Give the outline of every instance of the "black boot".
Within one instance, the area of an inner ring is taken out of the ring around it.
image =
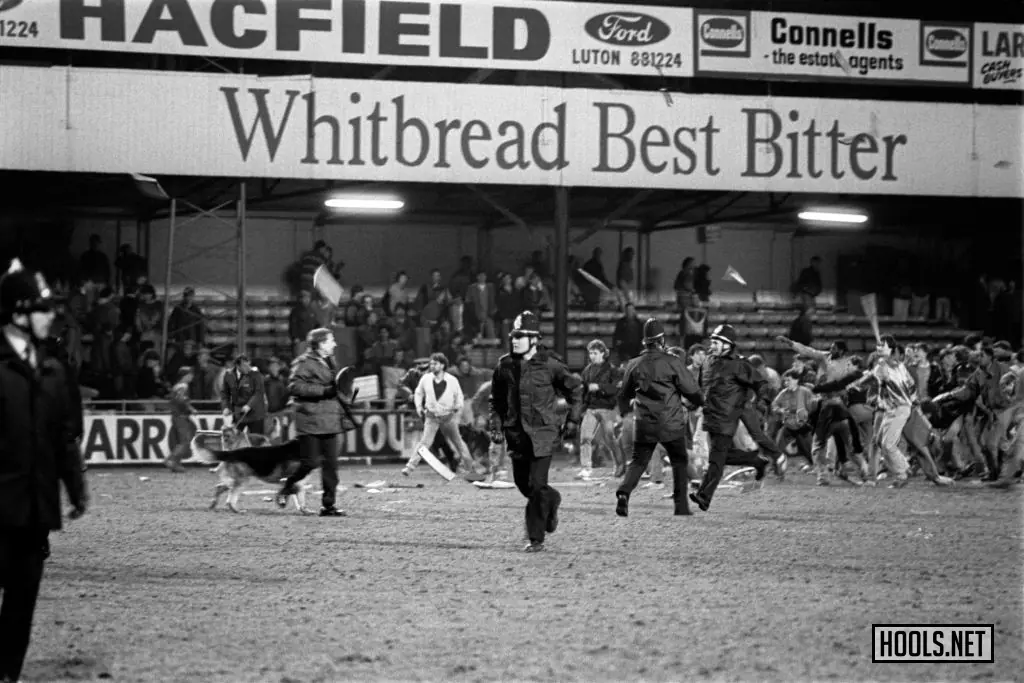
[[[628,508],[629,496],[625,493],[619,492],[617,495],[616,514],[621,517],[628,517]]]

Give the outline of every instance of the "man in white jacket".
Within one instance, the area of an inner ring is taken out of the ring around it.
[[[419,452],[420,448],[430,449],[438,430],[458,455],[459,463],[466,467],[472,463],[470,452],[459,432],[459,417],[464,405],[464,396],[457,378],[446,372],[447,358],[443,353],[435,353],[430,356],[429,370],[421,378],[414,393],[414,400],[417,413],[424,421],[422,438],[402,473],[408,475],[418,464],[421,459]]]

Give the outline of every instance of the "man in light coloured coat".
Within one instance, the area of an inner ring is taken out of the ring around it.
[[[447,359],[443,353],[433,353],[430,358],[429,372],[422,376],[415,391],[414,398],[417,414],[424,420],[423,435],[419,444],[403,470],[403,474],[408,475],[418,464],[421,458],[419,453],[420,447],[429,449],[439,431],[457,454],[459,462],[466,467],[470,466],[471,458],[468,448],[461,436],[458,429],[460,417],[465,401],[458,379],[446,371]]]

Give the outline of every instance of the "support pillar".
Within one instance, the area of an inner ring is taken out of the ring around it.
[[[569,238],[569,204],[568,187],[555,187],[555,247],[554,252],[555,290],[551,296],[554,306],[554,332],[555,350],[567,363],[568,305],[568,265],[567,261]]]
[[[652,290],[651,281],[651,233],[643,229],[642,236],[644,246],[645,260],[645,267],[643,273],[643,283],[641,291],[645,301]]]
[[[166,352],[168,340],[169,324],[169,317],[171,312],[170,291],[172,280],[173,259],[177,209],[177,199],[171,199],[166,254],[166,268],[165,272],[162,329],[160,356],[162,363],[166,362]]]
[[[239,187],[239,197],[236,208],[237,218],[237,313],[238,319],[236,345],[237,353],[246,353],[247,330],[248,326],[246,307],[246,261],[247,243],[246,214],[247,192],[246,183],[243,179]]]
[[[636,255],[636,284],[638,299],[642,296],[646,286],[647,276],[646,278],[647,259],[647,255],[644,249],[644,236],[642,225],[637,231],[636,236],[636,245],[635,249]]]

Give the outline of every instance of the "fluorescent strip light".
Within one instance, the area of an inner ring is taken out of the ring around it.
[[[825,211],[803,211],[798,214],[799,219],[807,221],[852,224],[861,224],[867,222],[868,217],[863,214],[844,213]]]
[[[339,197],[327,199],[324,203],[327,208],[355,210],[386,211],[396,211],[404,208],[404,201],[396,199],[386,198],[362,197]]]

